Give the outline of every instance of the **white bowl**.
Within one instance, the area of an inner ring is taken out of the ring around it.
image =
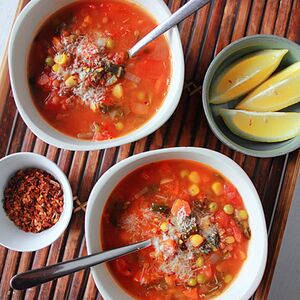
[[[24,232],[19,228],[9,219],[4,210],[2,203],[0,209],[0,244],[12,250],[19,251],[35,251],[47,246],[54,242],[64,231],[68,225],[72,214],[73,206],[73,200],[72,191],[68,179],[57,165],[46,157],[34,153],[22,152],[3,157],[0,161],[0,199],[3,199],[4,190],[10,178],[20,169],[33,168],[38,168],[44,170],[54,176],[54,178],[60,182],[64,193],[64,204],[63,211],[57,223],[50,228],[39,233],[32,233]]]
[[[235,299],[236,300],[249,299],[258,286],[262,278],[265,267],[267,255],[267,233],[264,215],[259,197],[251,181],[242,168],[229,158],[217,152],[207,149],[187,147],[173,148],[151,151],[133,156],[122,161],[110,168],[98,181],[94,187],[89,197],[85,219],[85,229],[88,253],[91,254],[101,251],[100,232],[100,219],[103,209],[105,203],[115,186],[129,173],[143,165],[162,160],[177,159],[193,160],[208,165],[217,170],[228,178],[238,190],[242,198],[249,215],[249,224],[252,232],[252,236],[249,242],[248,257],[233,283],[216,299],[229,300]],[[102,264],[92,268],[92,274],[98,289],[102,295],[106,300],[111,299],[132,299],[115,281],[112,277],[105,264]]]
[[[76,139],[59,132],[48,123],[41,115],[33,102],[28,83],[27,72],[28,58],[31,45],[34,38],[44,21],[59,9],[78,0],[32,0],[26,6],[18,17],[13,28],[9,45],[9,50],[8,54],[9,64],[10,78],[15,101],[21,116],[27,125],[39,138],[48,143],[60,148],[72,150],[94,150],[115,147],[135,141],[144,137],[150,134],[156,130],[166,122],[172,114],[177,106],[182,92],[184,77],[184,63],[182,47],[178,29],[176,28],[171,29],[166,35],[170,47],[171,55],[171,80],[168,93],[162,105],[156,114],[146,123],[141,127],[134,131],[124,136],[112,140],[104,141],[87,141]],[[129,0],[138,4],[151,14],[159,23],[166,19],[171,13],[163,0]]]

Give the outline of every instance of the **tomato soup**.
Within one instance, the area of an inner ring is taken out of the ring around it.
[[[61,132],[70,136],[81,139],[98,140],[107,140],[125,135],[132,131],[137,129],[150,119],[160,107],[168,91],[170,79],[170,51],[165,37],[160,37],[139,52],[136,57],[128,59],[127,51],[140,39],[157,26],[156,21],[141,8],[133,3],[122,0],[100,0],[96,1],[80,1],[64,8],[48,19],[34,39],[29,58],[28,73],[29,82],[33,98],[39,111],[49,124]]]
[[[247,257],[248,242],[251,237],[251,232],[248,223],[248,215],[240,195],[236,189],[226,178],[210,167],[196,162],[184,160],[167,160],[146,165],[136,170],[123,179],[112,192],[105,206],[101,221],[101,241],[105,250],[115,248],[151,238],[153,244],[145,249],[107,263],[115,281],[136,299],[203,299],[212,298],[222,293],[235,278]]]

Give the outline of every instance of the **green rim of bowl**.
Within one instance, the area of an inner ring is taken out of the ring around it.
[[[276,143],[263,143],[248,141],[237,136],[230,132],[223,121],[217,121],[212,108],[213,105],[209,103],[209,97],[211,82],[216,76],[226,59],[230,59],[233,55],[240,54],[240,57],[252,52],[263,49],[275,49],[286,48],[297,54],[300,61],[300,46],[297,44],[285,38],[273,35],[255,35],[242,38],[230,44],[221,51],[212,61],[206,73],[203,84],[202,95],[202,100],[205,114],[210,127],[213,132],[220,141],[232,149],[251,156],[260,157],[274,157],[286,154],[300,148],[300,135],[287,141]],[[224,127],[222,131],[219,126],[223,124]],[[296,62],[295,56],[290,61]],[[298,105],[296,111],[300,111],[300,106]],[[269,43],[268,47],[263,45],[263,44]],[[261,149],[263,144],[266,149]],[[245,145],[242,145],[238,142],[241,142]],[[248,147],[244,144],[249,144],[249,147]]]

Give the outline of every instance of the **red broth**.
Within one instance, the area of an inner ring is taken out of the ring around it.
[[[146,165],[132,172],[119,183],[111,194],[104,209],[101,221],[101,241],[105,250],[152,238],[154,246],[126,256],[108,263],[108,267],[116,281],[130,294],[136,299],[205,299],[217,296],[235,279],[247,257],[248,242],[251,236],[248,220],[248,215],[240,195],[234,186],[223,176],[215,170],[205,165],[196,162],[183,160],[167,160]]]
[[[55,128],[62,133],[81,139],[106,140],[122,136],[137,129],[150,119],[160,107],[167,93],[170,79],[170,51],[166,40],[163,36],[155,40],[135,57],[127,61],[127,51],[140,39],[157,26],[156,21],[142,9],[136,5],[126,1],[108,0],[78,2],[64,8],[49,18],[41,28],[33,42],[29,59],[28,73],[32,95],[38,109],[44,118]]]

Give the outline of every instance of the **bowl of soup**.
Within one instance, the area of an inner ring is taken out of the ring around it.
[[[21,116],[29,128],[41,139],[60,148],[76,150],[90,150],[114,147],[137,140],[150,134],[166,122],[176,108],[182,92],[184,73],[184,64],[182,47],[178,30],[174,28],[148,45],[132,58],[128,58],[128,50],[144,36],[170,15],[170,11],[162,0],[149,1],[135,0],[64,1],[36,0],[29,3],[20,14],[13,28],[9,48],[9,65],[12,88],[16,104]]]
[[[249,299],[256,289],[263,275],[267,254],[267,233],[263,211],[259,197],[251,181],[243,170],[231,159],[212,150],[187,147],[150,151],[125,159],[111,168],[98,180],[89,198],[85,220],[85,228],[88,254],[123,246],[145,240],[151,239],[152,245],[145,249],[92,268],[93,278],[104,299]]]

